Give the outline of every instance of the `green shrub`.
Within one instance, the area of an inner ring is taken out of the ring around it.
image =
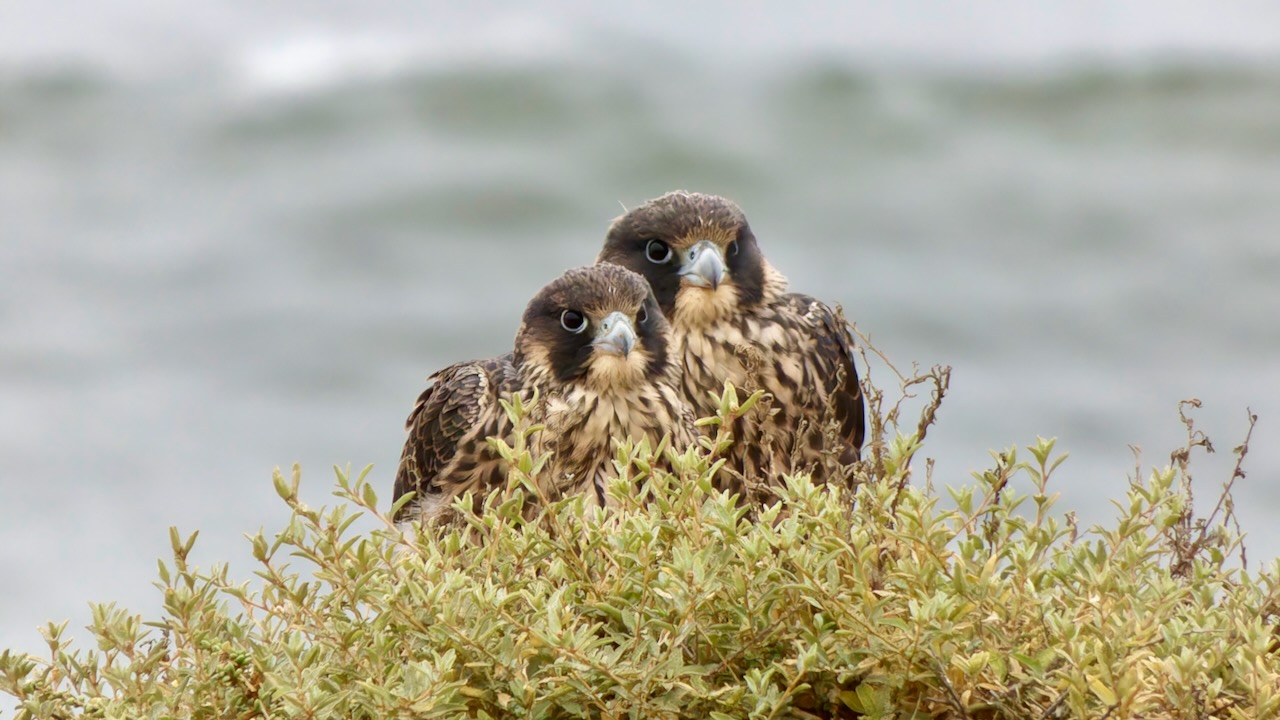
[[[299,472],[274,480],[293,515],[285,528],[250,538],[257,578],[233,580],[223,566],[201,571],[186,562],[195,539],[172,531],[173,561],[158,564],[165,613],[149,621],[110,605],[93,608],[94,649],[71,649],[62,639],[65,624],[47,626],[48,659],[0,654],[0,689],[15,698],[18,718],[462,718],[1280,718],[1280,663],[1276,643],[1280,564],[1249,573],[1235,559],[1242,546],[1230,523],[1229,487],[1210,518],[1191,515],[1189,452],[1208,443],[1187,422],[1191,440],[1170,466],[1132,480],[1113,522],[1085,533],[1053,509],[1051,474],[1061,461],[1051,440],[1037,440],[1025,461],[1012,449],[994,454],[993,467],[951,492],[953,510],[942,507],[929,479],[912,485],[911,467],[947,385],[947,370],[903,381],[903,386],[932,383],[933,393],[914,429],[899,430],[899,409],[868,385],[873,437],[856,492],[814,487],[804,476],[785,480],[778,503],[747,514],[710,485],[714,441],[673,458],[676,473],[649,477],[639,497],[627,490],[649,474],[650,448],[620,446],[621,479],[609,489],[617,507],[601,513],[579,497],[525,515],[522,502],[535,463],[520,436],[506,449],[516,466],[509,493],[494,496],[463,524],[406,538],[394,529],[365,477],[339,472],[335,506],[313,510],[298,500]],[[379,519],[383,528],[365,535],[350,530],[361,514]]]

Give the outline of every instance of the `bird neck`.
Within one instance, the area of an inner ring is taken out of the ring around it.
[[[763,261],[764,273],[763,293],[760,305],[765,306],[773,304],[787,292],[788,284],[788,278],[767,262]]]

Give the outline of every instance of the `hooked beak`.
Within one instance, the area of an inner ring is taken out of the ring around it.
[[[704,240],[697,243],[687,251],[680,276],[694,286],[713,289],[719,286],[727,272],[722,252],[718,245],[710,241]]]
[[[630,319],[621,312],[614,312],[606,316],[600,325],[593,345],[601,351],[626,357],[636,344],[636,334]]]

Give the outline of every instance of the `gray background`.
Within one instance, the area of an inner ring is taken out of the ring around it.
[[[1106,2],[1037,3],[815,2],[782,11],[761,4],[656,2],[630,12],[591,2],[441,6],[396,0],[369,3],[113,1],[0,3],[0,579],[0,646],[39,650],[38,623],[68,617],[82,640],[88,601],[113,601],[155,615],[155,558],[168,555],[167,527],[201,530],[197,562],[231,559],[240,577],[252,570],[245,532],[280,527],[288,514],[270,487],[271,467],[302,461],[307,500],[327,501],[333,464],[374,465],[377,482],[388,494],[406,413],[429,371],[453,361],[505,351],[527,298],[566,267],[591,261],[607,222],[627,206],[678,186],[729,195],[743,204],[769,257],[800,289],[843,306],[895,362],[954,365],[953,388],[924,454],[938,458],[936,481],[959,485],[997,449],[1055,434],[1072,457],[1059,473],[1060,511],[1076,510],[1086,524],[1108,519],[1134,465],[1129,444],[1146,448],[1145,462],[1163,464],[1181,436],[1175,403],[1194,394],[1206,403],[1198,416],[1224,452],[1200,466],[1202,505],[1225,475],[1249,405],[1262,416],[1238,499],[1255,563],[1278,556],[1280,242],[1280,10],[1274,3]]]

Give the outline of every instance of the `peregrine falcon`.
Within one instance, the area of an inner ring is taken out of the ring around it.
[[[454,364],[432,375],[433,384],[419,397],[406,422],[407,437],[394,486],[395,500],[412,491],[417,494],[394,518],[403,527],[414,520],[432,521],[448,511],[454,497],[471,490],[478,500],[505,482],[508,468],[485,440],[493,435],[510,441],[511,423],[498,401],[518,393],[527,400],[536,389],[539,398],[529,411],[530,421],[546,426],[531,440],[535,455],[550,451],[551,459],[535,479],[544,495],[551,499],[588,491],[600,505],[605,505],[605,481],[613,471],[612,438],[648,439],[654,447],[666,435],[675,447],[684,448],[696,438],[695,417],[678,387],[678,368],[669,349],[670,328],[645,280],[639,275],[616,265],[602,264],[567,271],[536,294],[526,308],[511,352],[496,358]]]
[[[769,407],[748,413],[736,426],[728,464],[756,487],[767,488],[780,482],[780,474],[807,471],[820,483],[838,475],[847,482],[850,464],[858,459],[865,432],[864,403],[854,362],[854,343],[848,327],[829,306],[811,297],[786,291],[787,280],[766,261],[741,209],[732,201],[713,195],[676,191],[649,201],[614,220],[597,261],[618,264],[645,275],[673,329],[673,351],[681,365],[684,394],[699,416],[715,415],[725,380],[746,391],[763,389],[773,396]],[[733,491],[743,491],[736,477],[719,483]]]

